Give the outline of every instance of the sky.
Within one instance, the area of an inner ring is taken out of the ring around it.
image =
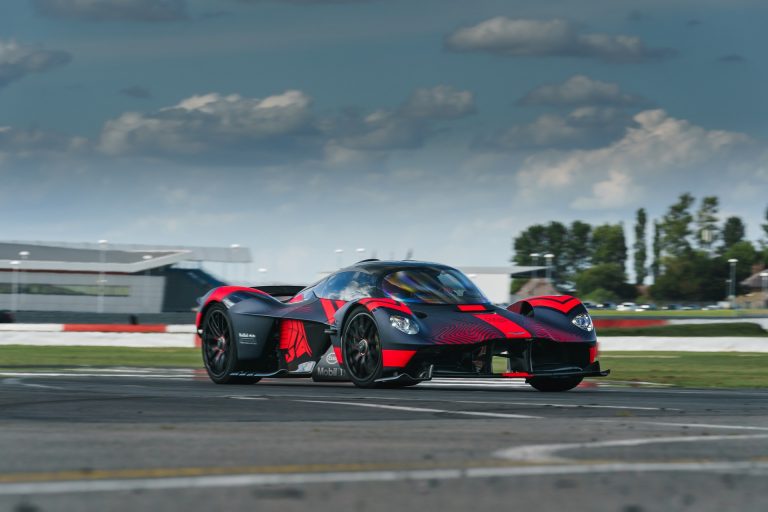
[[[237,270],[241,279],[306,282],[341,259],[346,265],[364,256],[425,259],[461,266],[505,265],[511,257],[511,240],[530,224],[551,221],[624,222],[630,245],[635,211],[643,206],[656,219],[682,193],[720,196],[722,216],[739,215],[747,222],[747,236],[756,241],[768,202],[768,63],[762,54],[768,46],[768,5],[762,0],[580,0],[209,0],[17,0],[0,4],[0,214],[2,239],[228,246],[235,243],[252,248],[254,264]]]

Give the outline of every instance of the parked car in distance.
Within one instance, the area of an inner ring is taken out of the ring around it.
[[[632,302],[626,302],[619,304],[616,308],[617,311],[635,311],[638,307],[636,303]]]

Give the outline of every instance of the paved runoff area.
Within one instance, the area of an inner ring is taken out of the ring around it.
[[[635,388],[586,386],[565,394],[540,393],[518,382],[487,380],[439,380],[406,389],[360,390],[348,384],[317,384],[302,380],[266,380],[250,386],[216,386],[199,371],[118,368],[83,370],[41,369],[0,371],[0,511],[272,510],[295,511],[491,510],[678,511],[768,511],[768,390],[688,390],[658,387]]]

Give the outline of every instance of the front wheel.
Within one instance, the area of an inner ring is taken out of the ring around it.
[[[202,354],[205,367],[210,379],[217,384],[250,384],[258,382],[259,378],[234,376],[238,366],[237,348],[230,319],[227,309],[222,304],[214,304],[207,311],[201,324]]]
[[[543,392],[562,392],[570,390],[578,386],[582,381],[584,377],[534,377],[527,380],[528,383],[534,388]]]
[[[383,372],[383,360],[381,342],[374,317],[365,310],[361,309],[354,313],[345,326],[342,337],[342,344],[343,362],[351,381],[358,387],[365,388],[377,387],[376,380],[380,378]]]

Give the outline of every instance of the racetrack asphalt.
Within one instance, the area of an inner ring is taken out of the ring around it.
[[[250,386],[216,386],[200,372],[185,370],[114,369],[36,369],[28,371],[0,369],[0,510],[13,512],[107,510],[323,510],[346,511],[531,509],[639,512],[667,510],[768,511],[768,390],[699,390],[668,388],[583,387],[567,393],[542,393],[509,381],[438,380],[411,388],[362,390],[345,383],[320,384],[298,379],[266,380]]]

